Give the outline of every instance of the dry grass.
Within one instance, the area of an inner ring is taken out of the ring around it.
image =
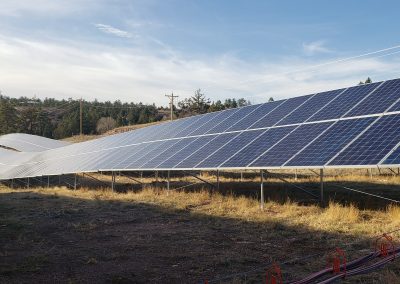
[[[325,209],[315,205],[307,205],[288,199],[283,203],[272,200],[265,201],[263,213],[260,209],[259,200],[253,195],[239,195],[214,192],[204,189],[189,191],[170,190],[152,185],[148,185],[140,190],[121,192],[113,192],[108,188],[96,189],[85,187],[73,191],[65,187],[18,189],[12,189],[4,186],[0,186],[0,196],[8,194],[25,193],[29,196],[34,195],[43,196],[51,200],[76,200],[79,205],[83,201],[100,205],[95,209],[102,217],[92,217],[88,220],[68,222],[67,229],[86,234],[93,234],[105,226],[113,225],[112,217],[108,217],[111,213],[102,213],[104,208],[108,208],[109,203],[114,211],[129,212],[133,206],[141,205],[158,208],[163,212],[174,212],[174,220],[164,221],[156,226],[157,231],[167,224],[178,224],[182,222],[194,222],[190,230],[193,234],[189,238],[197,238],[197,227],[209,226],[212,234],[203,236],[212,247],[221,233],[221,249],[226,253],[226,241],[246,246],[260,241],[262,245],[268,246],[268,257],[263,261],[280,260],[307,255],[323,251],[336,246],[342,247],[350,243],[358,243],[354,249],[354,254],[349,252],[354,248],[346,248],[352,258],[371,249],[375,236],[398,228],[400,223],[400,207],[392,205],[380,210],[362,209],[351,203],[339,203],[331,200]],[[398,264],[393,264],[390,268],[351,280],[347,283],[363,283],[370,277],[376,283],[399,283]],[[238,256],[228,256],[218,259],[223,265],[216,270],[226,271],[239,265],[239,272],[248,269],[249,265],[254,265],[254,260],[240,248],[235,253],[244,257],[238,260]],[[287,270],[291,269],[296,276],[320,269],[320,262],[317,258],[313,263],[307,263],[299,267],[284,268]],[[340,179],[335,176],[327,176],[326,181],[355,181],[359,182],[370,181],[370,177],[351,174]],[[96,267],[103,263],[102,255],[85,255],[84,264]],[[377,184],[399,184],[399,177],[379,177]],[[318,181],[318,176],[299,177],[296,182],[303,183]],[[221,182],[237,182],[238,176],[221,176]],[[19,232],[18,222],[10,217],[8,226]],[[72,208],[64,209],[79,214],[84,209],[71,203]],[[245,182],[258,181],[258,176],[246,175]],[[212,173],[203,173],[201,177],[211,180],[216,179]],[[151,233],[142,233],[139,238],[153,238]],[[109,180],[107,176],[95,175],[98,179]],[[231,235],[232,224],[236,225],[236,233]],[[250,229],[242,228],[244,224],[253,224]],[[117,178],[121,182],[129,182],[122,176]],[[154,178],[146,177],[143,181],[154,181]],[[397,231],[392,237],[399,239],[400,235]],[[222,225],[224,220],[230,220],[228,225]],[[252,234],[264,234],[260,239]],[[175,246],[167,240],[165,246]],[[179,181],[180,177],[173,177],[172,181]],[[279,181],[276,179],[268,179],[272,183]],[[204,220],[202,225],[198,225],[199,219]],[[215,229],[220,228],[216,236]],[[201,275],[207,272],[195,272]],[[189,237],[182,235],[183,240]],[[204,267],[210,264],[203,262]],[[143,216],[150,219],[155,217]],[[183,273],[178,269],[177,274]],[[97,220],[103,220],[100,224]]]
[[[350,223],[357,223],[360,219],[360,210],[356,208],[352,203],[348,206],[344,206],[340,204],[331,201],[325,211],[323,212],[321,217],[325,220],[324,221],[336,223],[343,223],[341,222]]]
[[[250,220],[259,222],[280,221],[290,225],[299,225],[314,230],[320,230],[345,232],[356,237],[374,236],[379,233],[394,230],[399,223],[400,219],[400,208],[396,206],[389,206],[386,211],[359,210],[353,204],[343,205],[331,201],[325,209],[314,205],[303,206],[289,200],[282,204],[271,201],[265,202],[265,210],[261,214],[259,201],[254,198],[243,196],[223,195],[219,193],[210,194],[209,190],[202,190],[194,192],[172,191],[149,186],[140,191],[134,192],[129,191],[125,193],[112,192],[108,187],[97,191],[89,188],[82,188],[74,191],[64,187],[55,187],[50,189],[38,188],[28,190],[44,195],[49,195],[59,197],[68,197],[99,201],[121,201],[135,203],[155,204],[162,207],[180,210],[189,210],[193,213],[199,213],[211,216],[226,217],[242,220]],[[12,188],[1,187],[0,193],[15,192]]]

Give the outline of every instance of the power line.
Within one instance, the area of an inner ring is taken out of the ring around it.
[[[352,61],[352,60],[361,58],[361,60],[380,58],[389,56],[400,53],[400,50],[380,55],[370,57],[370,55],[378,54],[384,52],[391,50],[398,49],[400,48],[400,45],[390,47],[354,56],[339,59],[330,61],[323,63],[310,66],[276,74],[272,74],[274,78],[267,80],[260,78],[261,79],[248,80],[240,82],[242,84],[249,84],[256,83],[262,81],[271,82],[276,81],[280,79],[279,77],[300,72],[307,71],[309,70],[311,74],[315,72],[321,67]],[[255,94],[257,95],[245,96],[242,98],[248,98],[261,97],[266,94]]]

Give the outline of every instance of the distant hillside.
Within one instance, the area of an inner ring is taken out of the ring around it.
[[[156,122],[144,124],[135,125],[118,127],[114,129],[110,130],[105,133],[101,135],[81,135],[83,136],[77,135],[73,136],[62,139],[64,141],[72,142],[73,143],[77,143],[91,140],[106,136],[112,135],[125,132],[142,128],[149,126],[156,125],[164,122],[166,121],[158,121],[160,122]]]
[[[82,112],[82,129],[83,137],[66,139],[75,140],[89,139],[94,135],[104,134],[113,129],[112,133],[134,129],[153,123],[168,120],[171,115],[170,108],[158,107],[154,104],[132,103],[123,103],[119,100],[102,102],[94,101],[82,101],[70,99],[66,100],[59,100],[51,98],[41,99],[24,97],[12,98],[4,96],[0,93],[0,135],[11,133],[26,133],[56,139],[62,139],[75,136],[80,133],[81,110]],[[206,98],[199,88],[192,97],[179,100],[173,107],[173,118],[179,118],[245,106],[251,103],[244,99],[226,99],[223,103],[219,100],[215,101]]]

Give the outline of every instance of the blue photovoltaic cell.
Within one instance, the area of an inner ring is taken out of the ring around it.
[[[240,134],[241,133],[225,133],[227,134],[222,134],[218,135],[212,140],[207,143],[200,148],[196,150],[176,166],[175,168],[192,168],[202,161],[215,151],[217,150],[232,139]]]
[[[364,98],[368,96],[375,88],[379,86],[380,83],[375,83],[371,84],[367,84],[353,87],[349,88],[341,94],[335,99],[317,113],[311,117],[308,121],[316,121],[334,119],[340,118],[360,101]]]
[[[229,109],[229,110],[218,112],[217,111],[218,116],[216,116],[212,119],[198,128],[194,130],[194,131],[190,133],[191,136],[198,135],[202,135],[204,134],[216,125],[222,122],[228,117],[235,113],[239,109]]]
[[[191,144],[196,138],[188,138],[186,139],[182,139],[171,147],[167,149],[166,149],[157,156],[150,160],[145,163],[142,167],[143,168],[154,168],[156,167],[164,161],[168,159],[172,156],[177,152],[181,150]]]
[[[207,132],[205,133],[209,134],[216,133],[221,133],[225,131],[231,126],[239,121],[248,115],[260,106],[261,105],[256,105],[254,106],[250,106],[239,108],[239,110],[232,115],[230,116],[222,122],[216,125]]]
[[[167,149],[168,149],[181,140],[177,139],[175,140],[166,140],[162,142],[159,146],[146,154],[146,155],[126,167],[134,169],[143,168],[143,165],[150,160],[154,158]]]
[[[235,167],[245,167],[261,155],[295,128],[295,126],[288,126],[286,127],[272,128],[268,130],[248,145],[227,161],[220,166],[222,167],[232,168]]]
[[[292,98],[288,99],[285,101],[278,107],[267,115],[263,117],[255,123],[248,128],[250,129],[261,128],[273,126],[274,125],[284,117],[290,113],[295,109],[305,102],[307,100],[313,96],[311,95],[307,95],[309,96],[304,96]]]
[[[208,118],[204,116],[193,116],[188,118],[180,119],[171,122],[171,125],[172,124],[168,130],[168,131],[161,133],[157,134],[157,129],[153,129],[155,130],[155,138],[152,140],[160,140],[172,138],[181,137],[180,133],[185,131],[189,128],[194,126],[192,125],[197,125],[198,122],[199,124],[201,119],[204,120]]]
[[[243,132],[238,136],[233,139],[217,151],[213,153],[203,161],[194,168],[210,168],[218,166],[224,162],[237,152],[248,144],[258,136],[266,130],[257,130],[255,131],[249,131]]]
[[[393,153],[389,155],[389,157],[382,163],[385,164],[390,164],[399,165],[400,163],[400,145]]]
[[[243,118],[239,121],[227,129],[227,131],[238,131],[247,129],[249,127],[264,116],[271,112],[274,109],[284,102],[284,99],[279,101],[270,102],[266,103],[262,104],[262,105],[247,116]]]
[[[320,110],[332,100],[338,96],[344,89],[337,90],[319,93],[314,96],[285,118],[278,123],[278,125],[287,125],[292,124],[301,123],[305,121]]]
[[[370,118],[354,119],[339,121],[331,127],[324,133],[292,159],[284,166],[323,166],[332,158],[344,147],[349,143],[368,126],[377,118],[373,117],[368,117]]]
[[[400,115],[391,115],[389,116],[383,116],[341,153],[328,165],[376,165],[395,147],[400,140]]]
[[[398,101],[394,106],[389,109],[389,112],[400,111],[400,101]]]
[[[368,97],[367,99],[363,101],[348,113],[345,117],[373,114],[386,112],[385,111],[400,98],[400,79],[393,80],[387,81]]]
[[[141,150],[137,152],[129,153],[128,154],[126,158],[122,160],[114,166],[117,169],[123,169],[127,168],[127,166],[131,164],[135,161],[141,158],[163,143],[163,141],[157,141],[159,142],[155,142],[140,144]]]
[[[285,138],[254,162],[249,166],[254,167],[266,167],[268,166],[273,167],[277,167],[281,166],[289,159],[309,143],[324,131],[333,122],[327,122],[323,123],[307,124],[300,126]]]
[[[195,121],[195,122],[184,129],[183,129],[176,134],[175,137],[185,137],[187,136],[201,126],[211,120],[220,115],[222,113],[215,112],[214,113],[210,113],[203,115],[199,116],[199,119]]]
[[[216,136],[205,136],[194,138],[196,139],[186,147],[177,152],[172,156],[160,164],[157,168],[172,168],[182,161],[182,160],[186,158],[192,153],[201,147],[206,144]]]

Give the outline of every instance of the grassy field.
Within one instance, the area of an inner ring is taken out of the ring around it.
[[[269,178],[265,184],[266,201],[264,212],[259,209],[259,179],[255,173],[245,173],[242,180],[239,173],[223,173],[219,190],[200,184],[177,190],[165,190],[166,183],[161,173],[156,182],[154,177],[146,175],[142,178],[135,174],[144,184],[138,184],[123,176],[117,177],[117,185],[113,193],[107,185],[111,178],[107,175],[92,175],[99,180],[80,176],[78,190],[73,190],[63,186],[20,188],[13,188],[3,185],[0,190],[0,283],[35,283],[39,282],[68,283],[200,283],[205,280],[224,279],[217,283],[262,283],[266,269],[272,261],[286,263],[281,266],[286,281],[296,279],[327,267],[326,258],[336,246],[346,250],[349,260],[364,255],[373,248],[374,239],[379,234],[400,228],[400,208],[372,198],[346,191],[335,185],[341,185],[381,194],[394,199],[400,199],[399,185],[400,178],[392,175],[376,175],[371,179],[363,170],[326,176],[326,199],[331,202],[323,209],[305,193],[277,179]],[[400,283],[400,262],[396,260],[385,268],[369,274],[347,279],[343,283]],[[299,171],[297,181],[291,177],[290,181],[316,194],[319,190],[318,177]],[[171,188],[183,187],[196,181],[193,177],[172,175]],[[210,173],[203,173],[202,178],[215,182],[215,176]],[[396,232],[393,236],[397,240],[400,236]],[[225,277],[237,273],[242,273],[234,277]],[[59,183],[53,178],[52,185]]]

